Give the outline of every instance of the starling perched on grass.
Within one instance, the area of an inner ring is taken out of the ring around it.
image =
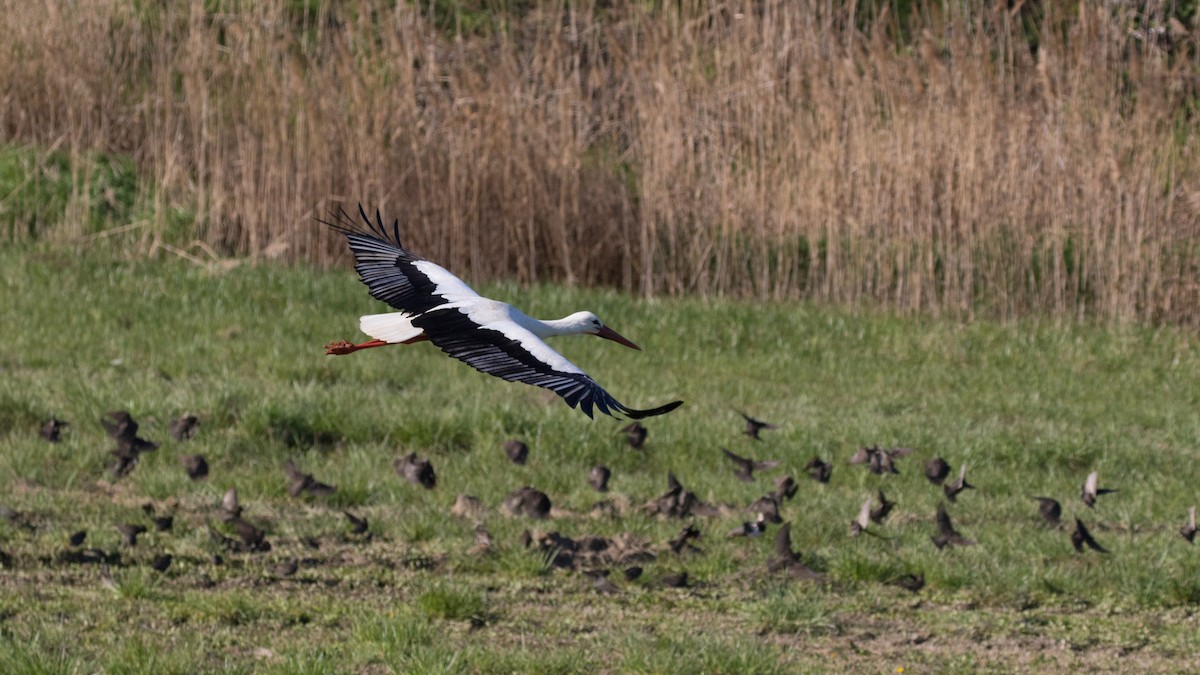
[[[779,466],[781,462],[777,460],[764,460],[766,461],[755,460],[737,455],[724,448],[721,448],[723,454],[735,464],[734,475],[744,482],[751,482],[754,480],[753,473],[756,471],[765,471]]]
[[[68,539],[69,545],[73,547],[80,547],[85,540],[87,535],[87,530],[81,530],[71,534]]]
[[[739,526],[730,531],[728,537],[754,537],[759,536],[766,532],[767,527],[767,523],[764,516],[760,513],[756,520],[744,522]]]
[[[510,461],[519,465],[524,465],[527,459],[529,450],[527,445],[519,440],[514,439],[506,441],[503,445],[503,448]]]
[[[139,524],[121,524],[116,528],[121,535],[126,546],[133,547],[137,545],[137,540],[138,536],[146,532],[148,528]]]
[[[368,531],[369,524],[367,518],[357,516],[347,511],[342,512],[350,524],[351,533],[357,535],[363,534]]]
[[[951,470],[950,466],[942,457],[936,457],[927,461],[924,466],[924,473],[928,480],[935,485],[942,485],[945,480],[948,476]]]
[[[923,574],[913,574],[909,573],[901,576],[892,581],[892,584],[909,591],[913,593],[919,592],[925,585],[925,578]]]
[[[668,544],[671,551],[675,554],[679,554],[686,549],[696,551],[700,550],[689,542],[694,539],[698,539],[702,536],[700,530],[693,524],[688,524],[682,528],[678,534]]]
[[[48,442],[55,443],[60,441],[61,430],[67,426],[70,426],[68,422],[62,421],[53,417],[46,422],[40,430],[39,435]]]
[[[648,430],[638,422],[633,422],[620,429],[621,432],[625,433],[628,444],[634,449],[638,450],[642,449],[646,440],[648,434]]]
[[[173,440],[180,442],[188,440],[194,437],[198,429],[199,424],[199,420],[195,415],[185,414],[172,422],[170,426],[169,433]]]
[[[304,492],[321,497],[329,496],[336,492],[336,487],[317,481],[312,475],[300,471],[293,461],[288,459],[284,467],[285,475],[288,481],[288,494],[295,498]]]
[[[165,572],[170,565],[173,559],[170,554],[161,554],[152,561],[150,565],[151,567],[159,572]]]
[[[599,492],[604,492],[608,491],[608,482],[611,476],[611,470],[603,465],[597,465],[592,468],[588,475],[588,483],[593,489]]]
[[[291,558],[274,565],[271,570],[272,574],[276,577],[281,578],[289,577],[295,574],[299,568],[299,563],[297,559]]]
[[[184,468],[190,480],[197,481],[207,477],[209,472],[209,467],[204,457],[198,454],[181,456],[180,461]]]
[[[406,456],[395,460],[393,464],[394,470],[408,482],[422,486],[428,489],[433,489],[436,485],[436,475],[433,467],[429,459],[420,457],[414,452]]]
[[[222,512],[222,520],[227,521],[240,517],[243,510],[240,505],[236,488],[231,487],[224,493],[221,504]]]
[[[1196,517],[1196,506],[1191,506],[1188,512],[1188,520],[1186,524],[1179,528],[1179,532],[1182,537],[1190,543],[1193,543],[1197,532]]]
[[[786,500],[793,498],[798,490],[798,485],[796,481],[791,475],[786,476],[782,476],[776,479],[775,484],[776,488],[773,494],[777,502],[781,503]]]
[[[506,498],[503,505],[506,511],[514,516],[526,516],[536,519],[543,519],[548,518],[551,510],[551,501],[545,493],[527,486],[514,491]]]

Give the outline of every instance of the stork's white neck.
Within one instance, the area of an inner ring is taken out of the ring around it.
[[[568,335],[575,335],[589,333],[595,333],[597,329],[595,316],[592,312],[580,311],[558,320],[531,320],[533,325],[525,326],[541,338]]]

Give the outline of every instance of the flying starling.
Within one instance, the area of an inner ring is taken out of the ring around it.
[[[965,463],[960,467],[960,472],[958,478],[954,481],[943,485],[943,490],[945,495],[951,502],[955,502],[958,494],[967,489],[974,489],[974,486],[968,483],[965,477],[967,466]]]
[[[868,529],[872,502],[872,498],[868,497],[861,506],[857,516],[851,523],[850,528],[850,536],[854,537],[862,533],[875,534]]]
[[[525,443],[516,439],[512,439],[507,441],[503,444],[503,448],[508,458],[514,463],[520,465],[525,465],[529,450]]]
[[[679,554],[686,549],[699,552],[699,548],[689,542],[694,539],[698,539],[702,536],[700,530],[690,523],[681,529],[675,538],[668,542],[670,550],[675,554]]]
[[[927,461],[924,466],[924,473],[928,480],[935,485],[942,485],[945,480],[948,476],[951,470],[950,466],[942,457],[936,457]]]
[[[768,460],[762,461],[746,458],[735,454],[724,448],[720,448],[726,457],[735,464],[734,475],[744,482],[751,482],[754,480],[753,473],[756,471],[765,471],[779,466],[781,462],[777,460]]]
[[[1089,508],[1094,507],[1097,497],[1101,495],[1116,492],[1116,489],[1097,488],[1098,476],[1098,472],[1093,471],[1088,475],[1084,484],[1081,489],[1081,499]]]
[[[1039,512],[1046,524],[1055,527],[1059,527],[1061,523],[1062,505],[1056,500],[1049,497],[1034,497],[1039,503]]]
[[[776,488],[773,494],[777,502],[781,503],[786,500],[793,498],[798,490],[798,485],[796,481],[791,475],[786,476],[782,476],[776,479],[775,484]]]
[[[732,530],[728,534],[729,537],[756,537],[761,535],[767,530],[767,523],[763,514],[759,513],[757,518],[753,521],[747,521]]]
[[[791,522],[785,524],[778,530],[774,541],[773,554],[767,561],[767,567],[769,571],[774,572],[785,571],[794,578],[812,580],[821,580],[825,577],[802,563],[800,554],[793,549],[790,533],[791,529]]]
[[[963,537],[954,527],[950,517],[945,507],[944,503],[939,504],[936,516],[938,528],[938,534],[930,537],[937,548],[942,549],[948,545],[953,546],[968,546],[975,545],[976,541]]]
[[[883,522],[888,516],[897,503],[888,500],[882,490],[879,490],[877,494],[880,503],[879,507],[871,510],[869,514],[870,521],[879,524],[883,524]]]
[[[1109,552],[1096,541],[1080,519],[1075,518],[1076,525],[1075,529],[1070,536],[1072,544],[1077,552],[1083,552],[1084,545],[1100,553],[1105,553]]]
[[[832,468],[832,464],[825,462],[818,457],[813,457],[804,467],[810,477],[814,480],[821,483],[828,483],[831,477]]]
[[[744,413],[739,411],[739,414],[744,418],[745,422],[744,434],[755,440],[761,440],[759,435],[762,430],[773,430],[778,428],[776,425],[755,419]]]

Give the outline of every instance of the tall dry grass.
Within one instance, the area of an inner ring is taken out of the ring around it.
[[[1200,168],[1197,156],[1198,39],[1145,9],[1155,3],[1032,3],[1043,16],[999,3],[927,3],[904,25],[886,12],[866,22],[862,8],[847,2],[682,2],[663,9],[576,0],[500,17],[487,28],[454,36],[424,3],[326,1],[307,14],[295,2],[131,3],[113,0],[70,6],[0,0],[0,131],[4,142],[69,151],[84,183],[89,152],[129,153],[155,185],[141,195],[148,221],[136,224],[144,247],[196,239],[225,254],[307,260],[323,265],[345,258],[344,247],[312,220],[338,201],[364,202],[400,219],[409,246],[476,280],[507,276],[618,286],[646,294],[742,294],[765,298],[804,297],[958,316],[1050,314],[1200,325]],[[176,233],[167,214],[181,204],[194,211],[194,228]],[[48,236],[79,237],[82,219],[68,217]],[[94,195],[78,188],[69,211],[86,212]]]

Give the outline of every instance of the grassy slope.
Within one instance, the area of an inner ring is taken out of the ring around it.
[[[339,337],[356,338],[356,316],[379,309],[350,273],[242,266],[217,273],[175,262],[119,261],[109,253],[0,252],[0,503],[34,515],[34,535],[0,521],[0,548],[14,555],[16,569],[0,572],[0,670],[51,670],[238,668],[305,669],[763,671],[844,663],[863,667],[1107,663],[1116,654],[1166,668],[1196,652],[1194,608],[1200,600],[1200,555],[1174,532],[1194,498],[1194,462],[1200,442],[1200,345],[1173,332],[950,323],[853,314],[804,306],[632,301],[617,294],[546,287],[486,289],[545,317],[590,307],[646,350],[638,354],[595,339],[564,340],[557,345],[627,404],[644,407],[684,397],[682,410],[652,421],[645,453],[625,448],[612,419],[590,421],[537,390],[484,378],[424,346],[325,358],[320,345]],[[616,597],[599,596],[583,576],[547,570],[515,541],[527,526],[573,536],[633,531],[661,548],[681,525],[632,513],[612,521],[582,516],[598,498],[583,479],[597,461],[613,467],[616,496],[637,505],[663,490],[668,469],[704,500],[742,506],[768,490],[771,476],[750,485],[735,480],[717,447],[783,460],[793,474],[815,453],[836,463],[829,486],[803,480],[799,496],[784,508],[798,549],[836,582],[828,589],[772,579],[761,570],[771,539],[726,540],[740,515],[701,521],[703,555],[662,556]],[[114,523],[141,520],[140,503],[178,498],[177,531],[150,535],[113,570],[115,589],[104,586],[98,568],[53,562],[70,531],[87,527],[91,546],[119,549]],[[253,520],[266,523],[276,550],[213,567],[203,524],[226,487],[237,486]],[[939,553],[928,541],[940,492],[921,477],[919,465],[933,454],[969,464],[975,490],[950,508],[958,526],[982,546]],[[143,422],[144,435],[165,445],[116,485],[105,474],[109,443],[97,422],[105,411],[125,408]],[[1038,528],[1031,494],[1052,494],[1087,521],[1112,556],[1075,555],[1065,534]],[[545,525],[508,518],[495,510],[508,492],[526,483],[546,491],[566,515]],[[501,552],[491,559],[468,558],[474,524],[445,515],[458,492],[474,493],[494,510],[484,519]],[[879,486],[900,503],[880,539],[845,536],[856,506]],[[857,444],[915,446],[899,476],[876,477],[844,462]],[[280,466],[288,457],[340,490],[329,504],[288,498]],[[391,473],[390,459],[413,449],[431,455],[440,476],[436,491],[415,489]],[[1078,485],[1092,468],[1119,491],[1089,511],[1077,499]],[[344,541],[340,507],[367,514],[377,535],[369,545]],[[736,407],[784,425],[756,445],[740,436]],[[185,446],[166,439],[168,420],[188,410],[203,418],[199,436]],[[206,454],[213,472],[207,483],[188,482],[175,457],[186,451]],[[920,569],[930,582],[920,601],[878,581]],[[684,568],[699,582],[690,592],[650,588],[661,572]],[[499,446],[510,436],[524,438],[533,449],[527,467],[510,465]],[[52,414],[73,423],[58,446],[40,441],[36,430]],[[296,579],[273,582],[267,569],[293,555],[308,561]],[[164,549],[178,560],[164,576],[144,564]],[[423,555],[445,560],[435,572],[411,568]],[[299,543],[308,535],[322,538],[319,551]]]

